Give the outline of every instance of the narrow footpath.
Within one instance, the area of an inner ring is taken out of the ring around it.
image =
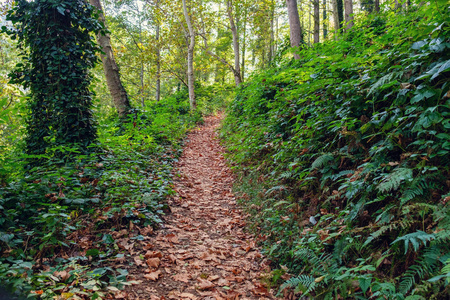
[[[238,208],[232,190],[233,176],[222,155],[224,149],[220,145],[216,135],[216,130],[222,120],[218,115],[205,118],[205,123],[190,133],[182,156],[176,166],[174,183],[176,193],[169,202],[170,213],[164,217],[164,223],[161,229],[146,237],[146,252],[135,259],[136,269],[129,274],[139,283],[128,288],[125,293],[127,299],[192,299],[220,300],[225,299],[275,299],[264,285],[262,279],[270,270],[267,262],[260,254],[251,235],[243,230],[245,223],[242,211]]]

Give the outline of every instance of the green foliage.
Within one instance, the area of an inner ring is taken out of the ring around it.
[[[188,99],[182,94],[164,99],[147,107],[148,111],[136,111],[126,123],[113,116],[100,118],[97,152],[82,154],[77,147],[54,146],[47,149],[46,154],[32,157],[44,161],[41,165],[26,170],[25,164],[31,155],[20,154],[16,157],[7,154],[8,169],[17,170],[5,177],[0,192],[0,282],[15,294],[25,294],[32,290],[41,290],[41,299],[54,299],[64,293],[91,299],[104,299],[131,283],[126,280],[126,270],[110,268],[111,262],[128,254],[118,246],[120,240],[115,238],[123,229],[130,238],[142,239],[138,232],[130,231],[130,224],[135,227],[157,226],[164,208],[164,199],[171,194],[172,166],[181,152],[181,141],[187,131],[201,119],[200,113],[190,113]],[[79,242],[87,233],[91,245],[87,247]],[[72,163],[66,164],[61,155],[72,157]],[[80,256],[66,257],[67,249]]]
[[[102,29],[101,25],[93,14],[93,8],[87,2],[74,0],[60,1],[36,1],[32,2],[21,0],[8,12],[7,19],[13,23],[13,28],[2,27],[3,31],[9,34],[12,39],[17,39],[22,61],[16,65],[16,69],[10,74],[13,83],[21,84],[30,90],[30,99],[28,103],[30,114],[27,119],[26,153],[30,155],[45,154],[48,148],[61,145],[77,146],[81,150],[86,151],[88,146],[96,140],[96,130],[91,109],[92,96],[89,90],[90,80],[89,70],[98,60],[96,54],[99,50],[91,33],[97,33]],[[29,160],[35,164],[40,160]]]
[[[233,162],[242,179],[237,191],[245,208],[252,214],[253,225],[267,254],[279,264],[287,266],[293,277],[281,287],[292,288],[302,295],[318,299],[424,299],[442,299],[449,293],[444,267],[450,251],[448,213],[449,190],[450,84],[448,73],[450,42],[449,11],[447,5],[438,1],[431,4],[412,5],[406,14],[398,14],[388,11],[358,19],[351,31],[338,40],[331,40],[300,51],[301,60],[283,62],[280,66],[260,71],[241,87],[231,105],[222,131]]]

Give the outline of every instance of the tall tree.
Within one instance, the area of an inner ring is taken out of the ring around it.
[[[44,154],[49,147],[61,145],[76,147],[84,153],[89,151],[87,147],[96,139],[96,132],[95,123],[92,116],[92,96],[89,90],[90,81],[91,77],[89,71],[97,61],[96,52],[100,50],[95,44],[90,33],[98,33],[101,28],[100,22],[92,18],[93,7],[84,2],[69,0],[61,0],[56,3],[50,0],[43,0],[31,2],[24,0],[18,0],[16,6],[7,14],[7,19],[16,24],[16,29],[9,32],[11,36],[18,40],[18,46],[24,59],[23,63],[18,64],[12,76],[12,83],[23,84],[25,88],[29,88],[30,94],[29,106],[30,114],[26,121],[27,125],[26,150],[27,154]],[[30,161],[30,165],[39,164],[40,160],[37,159]],[[65,156],[69,161],[73,158]]]
[[[326,38],[328,33],[327,22],[327,1],[325,0],[323,0],[323,35],[324,39]]]
[[[343,28],[344,16],[344,9],[343,0],[336,0],[337,2],[337,11],[338,17],[339,29],[342,33]]]
[[[339,14],[338,9],[338,5],[337,0],[331,0],[333,16],[333,25],[335,32],[335,39],[337,38],[340,28]]]
[[[131,108],[131,105],[126,91],[122,84],[120,77],[119,70],[114,57],[109,34],[104,31],[97,34],[97,41],[103,51],[101,58],[108,87],[118,114],[121,117],[126,117]],[[99,13],[99,20],[103,23],[106,29],[106,22],[100,0],[89,0],[90,4],[96,7]]]
[[[353,14],[353,0],[345,0],[345,17],[346,27],[346,31],[350,30],[353,26],[354,25],[353,20],[354,19]]]
[[[193,63],[194,59],[195,41],[195,35],[190,16],[187,9],[186,0],[182,0],[183,6],[183,11],[186,23],[188,28],[188,33],[187,31],[188,36],[186,38],[188,46],[187,62],[188,66],[187,68],[188,86],[189,96],[190,108],[195,111],[196,107],[196,103],[194,85],[195,80]]]
[[[297,4],[297,0],[286,0],[288,13],[290,32],[290,37],[291,47],[295,48],[296,47],[297,47],[303,42],[302,37],[302,29],[300,25],[300,23]],[[299,54],[295,53],[294,54],[294,58],[296,59],[300,59],[300,58]]]
[[[320,3],[319,0],[313,0],[314,18],[314,43],[318,43],[319,42],[320,34],[320,14],[319,7]]]
[[[233,13],[232,1],[227,1],[227,13],[230,24],[230,28],[232,33],[233,40],[234,60],[234,66],[233,73],[235,81],[236,86],[240,85],[242,81],[240,66],[240,59],[239,38],[238,33],[235,24]]]
[[[156,81],[155,94],[156,102],[160,102],[161,92],[161,54],[160,33],[160,21],[159,16],[155,16],[157,17],[154,17],[156,25],[155,35],[156,43]],[[159,4],[159,0],[156,1],[156,5],[158,8]]]

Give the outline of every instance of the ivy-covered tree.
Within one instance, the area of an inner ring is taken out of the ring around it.
[[[102,26],[94,15],[94,8],[83,0],[38,0],[31,2],[19,0],[14,8],[8,12],[7,19],[13,23],[12,28],[1,28],[14,39],[18,39],[18,46],[22,60],[11,74],[12,82],[20,84],[29,89],[30,97],[28,103],[29,115],[26,121],[27,125],[27,132],[25,153],[33,155],[45,154],[49,148],[63,145],[77,148],[83,152],[87,151],[89,145],[96,140],[96,126],[91,112],[92,100],[92,94],[89,89],[91,78],[89,71],[98,60],[96,54],[99,50],[92,33],[97,33],[102,30]]]

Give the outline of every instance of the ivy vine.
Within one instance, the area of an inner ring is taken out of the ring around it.
[[[27,132],[25,152],[30,155],[37,155],[48,154],[49,148],[61,146],[75,147],[83,153],[87,153],[89,145],[96,141],[96,124],[91,110],[92,104],[92,94],[89,88],[91,77],[89,70],[99,61],[96,53],[100,51],[93,34],[105,29],[97,19],[95,8],[83,0],[38,0],[30,2],[23,0],[19,0],[15,6],[7,13],[7,18],[13,25],[9,28],[4,26],[2,30],[18,41],[18,46],[22,60],[10,75],[11,83],[22,84],[30,93],[30,98],[28,102],[29,114],[26,121],[27,127]],[[39,159],[34,159],[33,164],[39,163]]]

